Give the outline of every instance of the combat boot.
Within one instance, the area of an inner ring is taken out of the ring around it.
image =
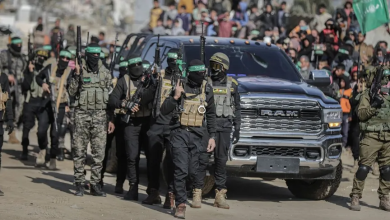
[[[227,190],[225,189],[220,189],[222,190],[215,189],[215,194],[216,194],[214,203],[214,207],[222,208],[225,209],[229,209],[230,207],[227,202],[226,200],[226,196]]]
[[[147,198],[141,202],[144,204],[152,205],[155,204],[161,204],[161,198],[159,194],[158,190],[152,188],[151,187],[150,192]]]
[[[380,203],[379,208],[386,211],[390,211],[390,199],[389,195],[384,195],[380,197]]]
[[[9,136],[8,143],[13,144],[20,144],[20,141],[16,138],[16,134],[14,130],[10,135],[9,133]]]
[[[51,170],[56,170],[57,169],[56,166],[56,160],[57,159],[54,158],[50,159],[50,160],[48,168]]]
[[[129,200],[138,201],[138,184],[130,184],[130,186],[129,191],[125,194],[124,199],[125,200]]]
[[[354,163],[354,164],[353,168],[349,171],[353,174],[355,174],[357,171],[359,167],[359,163],[358,165],[359,160],[355,160]]]
[[[193,201],[191,205],[192,208],[201,208],[202,196],[202,190],[200,189],[193,189],[193,194],[192,199]]]
[[[119,194],[123,194],[124,190],[123,189],[123,183],[116,183],[115,189],[115,193]]]
[[[175,208],[175,196],[173,192],[169,192],[166,194],[165,201],[163,207],[165,209],[171,209]]]
[[[61,149],[60,147],[59,152],[57,156],[57,160],[60,161],[64,161],[64,151],[62,147]]]
[[[25,161],[29,160],[28,159],[28,146],[23,146],[22,154],[20,156],[20,160]]]
[[[360,196],[355,194],[356,195],[352,195],[351,200],[351,204],[350,209],[353,211],[360,211],[361,209],[360,203],[359,199],[360,201]]]
[[[106,193],[102,191],[101,186],[100,188],[100,184],[91,184],[90,194],[94,196],[97,196],[106,197]]]
[[[84,187],[82,183],[76,183],[76,190],[74,194],[76,196],[83,196],[84,194]]]
[[[175,217],[181,219],[185,219],[185,215],[186,207],[185,203],[183,203],[179,205],[176,208],[175,213]]]
[[[42,149],[44,150],[40,150],[38,155],[36,159],[36,166],[43,166],[45,163],[46,149]]]
[[[372,175],[377,176],[381,175],[380,174],[379,167],[377,162],[375,162],[372,167]]]
[[[105,188],[104,187],[104,183],[103,180],[100,180],[98,184],[100,185],[101,189]]]

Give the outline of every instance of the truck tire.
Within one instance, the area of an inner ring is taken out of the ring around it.
[[[286,183],[290,192],[295,196],[299,198],[309,199],[314,200],[323,200],[328,198],[332,196],[337,190],[340,184],[342,176],[342,163],[340,160],[340,164],[337,166],[336,171],[335,179],[329,180],[315,180],[309,183],[309,182],[302,180],[286,180]]]
[[[209,175],[211,176],[206,176],[204,180],[204,186],[202,190],[202,195],[206,195],[212,191],[214,187],[215,183],[215,179],[213,175]],[[166,154],[166,150],[164,150],[162,159],[161,168],[161,174],[165,183],[167,183],[167,181],[166,176],[168,175],[167,172],[167,168],[166,170],[167,165]]]

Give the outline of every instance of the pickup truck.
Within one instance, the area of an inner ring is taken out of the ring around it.
[[[318,200],[325,199],[333,195],[339,186],[342,174],[342,163],[340,158],[342,151],[341,121],[342,113],[339,103],[326,95],[316,87],[323,87],[330,84],[329,76],[316,72],[311,72],[310,79],[305,82],[291,60],[284,52],[274,45],[253,41],[231,38],[206,37],[205,49],[206,63],[215,52],[224,52],[230,58],[230,67],[227,73],[238,81],[241,98],[241,109],[242,121],[239,142],[230,146],[229,153],[229,159],[227,163],[228,175],[242,177],[259,177],[265,179],[284,179],[290,192],[297,197]],[[200,58],[200,38],[195,36],[161,36],[159,41],[162,58],[170,48],[178,48],[183,44],[183,57],[185,62]],[[144,44],[141,57],[153,63],[154,53],[157,43],[157,37],[152,37]],[[213,185],[213,177],[209,176],[206,181],[205,188],[206,192],[211,190]],[[167,67],[166,61],[162,60],[162,69]],[[211,172],[213,167],[212,159],[210,165]]]

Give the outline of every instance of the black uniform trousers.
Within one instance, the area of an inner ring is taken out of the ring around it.
[[[0,120],[0,170],[1,168],[1,159],[2,161],[1,156],[2,150],[4,138],[4,133],[3,124],[3,120]],[[2,114],[4,114],[4,110],[2,111],[0,111],[0,114],[4,115]]]
[[[169,125],[166,125],[154,123],[150,128],[148,132],[149,144],[149,148],[148,169],[149,173],[148,177],[150,178],[148,182],[148,189],[154,189],[159,190],[160,186],[160,167],[164,150],[166,151],[165,162],[163,165],[163,172],[165,173],[166,183],[168,187],[168,192],[173,192],[173,165],[171,153],[170,140],[170,130]]]
[[[51,103],[49,102],[41,113],[39,114],[38,119],[38,144],[40,149],[43,150],[47,148],[48,142],[47,131],[50,124],[50,132],[51,144],[50,157],[51,159],[55,159],[58,153],[58,149],[59,143],[58,139],[59,137],[59,131],[56,131],[55,127],[55,123],[53,110],[51,107]],[[65,104],[61,103],[58,110],[58,115],[56,120],[57,122],[57,128],[60,129],[62,124],[65,113]]]
[[[359,160],[360,148],[359,143],[360,145],[360,129],[359,124],[358,122],[353,120],[350,124],[350,133],[351,137],[350,140],[350,144],[354,160]]]
[[[135,184],[135,185],[139,183],[139,170],[140,152],[143,147],[145,154],[146,158],[148,158],[148,141],[147,132],[149,129],[149,125],[150,117],[141,117],[135,118],[135,117],[130,119],[130,123],[126,124],[122,121],[120,126],[124,126],[119,130],[123,130],[123,134],[122,138],[117,138],[117,137],[122,135],[117,133],[116,138],[116,144],[120,146],[124,147],[126,159],[126,165],[127,179],[129,180],[129,184]],[[122,158],[118,157],[118,167],[120,167],[123,160],[123,154]],[[121,152],[117,150],[117,154]],[[150,179],[149,174],[147,179]]]
[[[214,173],[216,188],[220,190],[222,189],[226,189],[226,182],[227,178],[226,169],[226,164],[228,160],[228,151],[231,143],[231,139],[230,137],[231,133],[226,131],[218,131],[216,134],[216,147],[214,151]],[[194,181],[194,188],[202,189],[204,185],[204,180],[206,173],[207,166],[209,162],[209,159],[211,154],[207,152],[202,152],[200,156],[198,173],[196,181]]]
[[[186,203],[187,200],[186,183],[187,178],[190,174],[190,178],[193,182],[196,179],[199,166],[199,157],[200,153],[204,147],[204,142],[201,136],[184,128],[178,128],[171,131],[171,138],[170,136],[172,158],[174,166],[174,186],[175,200],[176,206],[183,203]]]
[[[35,126],[35,119],[39,120],[39,115],[43,109],[42,108],[39,103],[24,103],[23,112],[23,128],[22,141],[23,151],[26,152],[29,145],[30,144],[29,139],[29,133],[31,129]]]

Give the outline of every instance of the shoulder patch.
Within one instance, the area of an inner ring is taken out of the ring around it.
[[[238,82],[233,78],[232,77],[232,82],[237,85],[238,85]]]

